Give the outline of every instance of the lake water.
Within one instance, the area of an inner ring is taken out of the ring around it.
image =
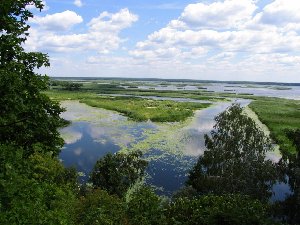
[[[205,91],[214,92],[228,93],[245,94],[250,94],[259,96],[272,97],[276,97],[283,98],[300,100],[300,86],[293,86],[271,85],[261,85],[257,84],[253,85],[246,84],[212,83],[207,84],[197,84],[200,86],[191,85],[187,84],[187,85],[182,84],[178,86],[174,85],[161,85],[157,84],[157,86],[138,86],[138,89],[143,89],[150,90],[148,89],[161,90],[179,90],[177,91],[183,90],[194,91],[204,89]]]
[[[214,121],[214,117],[225,110],[232,103],[228,102],[219,102],[208,108],[196,112],[194,117],[180,123],[167,123],[137,122],[132,121],[117,113],[102,109],[91,107],[75,101],[66,101],[61,104],[68,110],[62,114],[63,118],[72,121],[71,125],[65,128],[60,131],[65,141],[60,157],[65,166],[73,166],[86,175],[81,177],[81,182],[88,182],[88,175],[92,169],[97,160],[109,152],[114,153],[120,151],[141,150],[149,163],[146,182],[157,187],[157,192],[166,195],[170,195],[184,185],[188,172],[195,163],[199,155],[202,155],[205,149],[204,140],[204,134],[208,133],[213,129]],[[235,100],[243,106],[249,104],[250,100]],[[280,156],[271,153],[273,160],[278,160]],[[277,188],[282,188],[281,183]]]

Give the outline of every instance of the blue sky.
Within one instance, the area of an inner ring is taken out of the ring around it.
[[[222,80],[278,81],[283,82],[300,82],[300,1],[294,0],[206,0],[202,1],[172,0],[160,1],[156,0],[44,0],[45,8],[41,13],[30,6],[27,7],[34,12],[35,17],[30,20],[30,36],[25,45],[26,51],[42,51],[50,56],[51,68],[41,69],[41,73],[46,73],[51,76],[100,77],[178,78]]]

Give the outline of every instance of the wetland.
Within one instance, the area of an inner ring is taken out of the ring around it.
[[[89,174],[97,160],[109,152],[114,153],[121,151],[126,152],[138,150],[143,152],[143,156],[149,163],[144,181],[148,184],[154,186],[159,194],[170,196],[184,185],[189,171],[205,150],[204,135],[209,133],[213,129],[215,116],[222,112],[234,102],[246,107],[245,113],[253,115],[257,123],[261,124],[277,145],[276,151],[267,153],[267,158],[277,162],[281,157],[281,150],[287,149],[291,152],[295,152],[284,132],[276,132],[276,126],[286,129],[300,126],[298,91],[299,86],[284,88],[280,86],[261,85],[249,86],[245,84],[193,84],[149,82],[145,83],[138,81],[134,82],[98,81],[74,81],[82,84],[81,89],[70,91],[65,90],[59,85],[54,85],[47,94],[53,99],[59,101],[66,110],[62,115],[64,119],[71,121],[70,125],[60,130],[65,142],[60,157],[65,166],[75,166],[81,173],[81,182],[88,181],[87,173]],[[280,183],[274,187],[275,194],[272,198],[279,199],[284,199],[285,194],[289,192],[288,186]],[[227,88],[234,90],[244,90],[228,93]],[[262,97],[261,93],[266,93]]]

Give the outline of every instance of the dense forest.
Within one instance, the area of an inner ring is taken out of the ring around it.
[[[231,225],[250,224],[300,224],[300,129],[284,131],[297,150],[296,154],[285,153],[279,162],[275,163],[265,159],[266,152],[273,148],[270,139],[258,128],[253,120],[245,115],[238,104],[233,105],[215,118],[216,124],[210,134],[205,136],[206,151],[198,160],[190,172],[185,186],[170,198],[157,195],[154,189],[143,182],[147,162],[138,150],[127,154],[123,153],[109,154],[98,160],[86,184],[79,184],[76,169],[64,167],[57,157],[64,142],[57,129],[67,124],[59,115],[63,111],[58,102],[52,100],[43,92],[49,88],[49,77],[37,73],[36,69],[45,66],[50,66],[48,56],[38,52],[25,52],[22,46],[28,35],[28,19],[34,16],[26,6],[33,5],[39,9],[43,8],[42,0],[6,0],[0,2],[0,27],[1,31],[0,44],[0,150],[0,224],[102,224],[146,225],[183,224],[192,225],[226,224]],[[272,187],[276,182],[288,182],[293,193],[284,202],[271,202]],[[65,84],[65,90],[73,90],[81,87],[76,85]]]

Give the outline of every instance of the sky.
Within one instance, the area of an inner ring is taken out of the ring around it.
[[[44,0],[44,9],[40,12],[31,6],[27,6],[34,14],[34,18],[30,19],[30,35],[24,46],[26,51],[40,51],[49,55],[51,67],[41,69],[40,72],[55,77],[121,77],[144,78],[216,80],[259,81],[282,82],[300,82],[300,0],[166,0],[162,1],[156,0]]]

